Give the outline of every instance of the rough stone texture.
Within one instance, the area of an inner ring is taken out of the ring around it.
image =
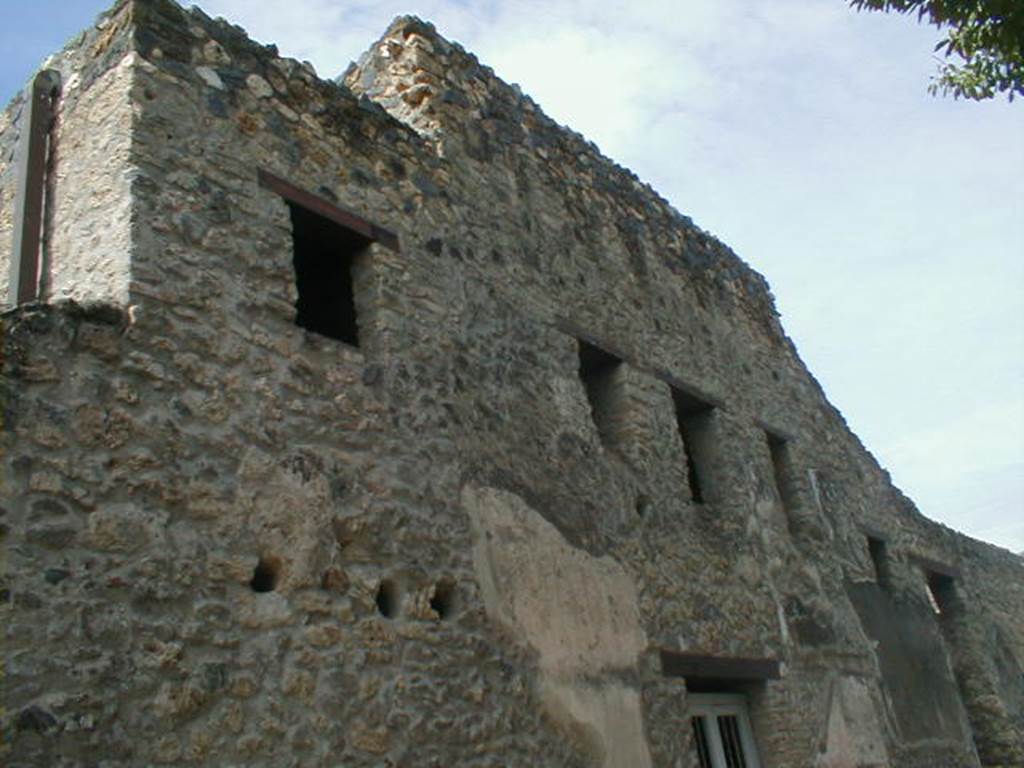
[[[781,679],[741,684],[766,766],[1022,766],[1024,758],[1024,560],[922,518],[829,405],[780,327],[766,282],[726,248],[419,19],[399,18],[339,84],[248,40],[240,29],[162,0],[122,2],[57,59],[65,80],[52,163],[44,305],[4,313],[4,642],[7,661],[2,761],[13,766],[134,765],[696,765],[686,708],[687,681],[662,675],[659,651],[780,660]],[[352,347],[295,326],[296,289],[288,205],[257,181],[262,168],[398,234],[400,250],[372,244],[352,267],[360,345]],[[624,361],[600,392],[599,423],[580,377],[579,337]],[[929,562],[960,569],[938,618],[928,606]],[[10,189],[18,104],[0,122],[0,190]],[[688,444],[680,437],[674,401],[717,406],[685,417]],[[884,576],[877,575],[866,535],[887,540]],[[900,644],[879,644],[893,616],[907,626]],[[694,460],[702,503],[686,465]]]

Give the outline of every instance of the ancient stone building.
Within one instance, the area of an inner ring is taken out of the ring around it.
[[[338,83],[249,40],[242,30],[166,0],[124,0],[45,66],[33,97],[14,101],[0,119],[0,251],[4,280],[3,610],[5,766],[712,766],[921,768],[1024,765],[1024,560],[924,519],[844,424],[783,333],[765,280],[641,183],[421,20],[400,17]]]

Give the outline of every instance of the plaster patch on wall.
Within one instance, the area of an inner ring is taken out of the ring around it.
[[[826,749],[820,754],[816,764],[818,768],[887,768],[890,764],[885,745],[885,741],[869,685],[865,681],[851,677],[844,677],[837,680],[833,687],[828,719]]]
[[[465,487],[461,499],[470,518],[474,536],[473,555],[474,567],[487,614],[538,653],[541,671],[540,696],[549,714],[570,733],[578,734],[582,748],[604,766],[650,766],[638,692],[617,683],[591,684],[580,680],[604,671],[634,667],[647,642],[640,623],[635,585],[625,571],[612,557],[596,557],[569,545],[559,531],[515,494],[500,489]]]
[[[562,681],[545,680],[542,684],[541,697],[545,709],[556,721],[574,724],[583,750],[592,758],[596,766],[643,768],[652,764],[643,729],[639,694],[635,690],[613,683],[598,686]]]
[[[488,614],[524,639],[539,653],[543,670],[560,674],[593,674],[599,670],[632,667],[646,646],[646,638],[640,624],[635,586],[623,568],[610,557],[597,558],[568,544],[559,531],[515,494],[494,488],[465,487],[461,498],[474,529],[474,565]]]

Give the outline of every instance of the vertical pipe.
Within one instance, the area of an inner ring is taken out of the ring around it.
[[[16,188],[13,209],[13,236],[9,295],[11,302],[17,305],[33,302],[39,299],[40,267],[40,250],[49,134],[54,120],[55,106],[61,83],[60,73],[54,70],[44,70],[36,76],[30,88],[23,118],[16,159]]]

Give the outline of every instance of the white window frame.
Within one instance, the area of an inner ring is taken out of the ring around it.
[[[717,721],[718,716],[732,716],[736,718],[743,755],[748,768],[761,768],[747,709],[745,696],[738,694],[714,694],[692,693],[688,695],[688,713],[691,718],[700,718],[704,720],[702,725],[706,739],[712,768],[728,768]]]

